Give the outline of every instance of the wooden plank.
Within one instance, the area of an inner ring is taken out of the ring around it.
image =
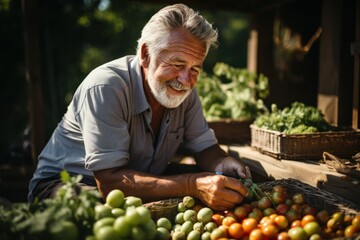
[[[244,146],[222,145],[223,149],[233,156],[236,157],[240,157],[250,168],[253,172],[266,178],[277,180],[291,178],[296,179],[304,183],[306,183],[312,186],[317,187],[342,197],[360,206],[360,187],[359,183],[351,181],[342,174],[338,173],[334,170],[329,168],[326,164],[320,164],[315,161],[310,161],[278,160],[272,157],[262,154],[248,146]]]

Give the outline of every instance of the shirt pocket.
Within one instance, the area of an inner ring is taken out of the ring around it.
[[[166,141],[166,149],[167,155],[169,158],[173,157],[176,152],[183,141],[184,132],[184,128],[182,127],[180,128],[178,128],[176,132],[168,132],[168,135]]]

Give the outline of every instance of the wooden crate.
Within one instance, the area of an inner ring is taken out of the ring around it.
[[[250,144],[251,136],[250,130],[250,126],[253,121],[241,121],[230,119],[221,119],[223,120],[218,120],[208,121],[208,124],[210,128],[214,130],[216,136],[220,144]]]

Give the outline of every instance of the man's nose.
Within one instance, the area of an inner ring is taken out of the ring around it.
[[[183,70],[179,72],[178,81],[185,86],[188,86],[193,87],[195,85],[196,81],[196,77],[191,74],[191,70],[189,69],[183,69]]]

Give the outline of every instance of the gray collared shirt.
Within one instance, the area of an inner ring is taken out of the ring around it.
[[[56,175],[64,169],[73,174],[80,174],[92,177],[94,171],[127,165],[133,169],[158,175],[162,173],[180,146],[191,152],[199,152],[217,143],[214,133],[208,126],[204,117],[200,101],[195,88],[179,107],[174,109],[166,109],[157,141],[156,141],[150,125],[152,113],[143,89],[141,70],[137,57],[133,56],[127,56],[102,65],[91,72],[80,85],[76,91],[64,117],[58,125],[46,146],[40,155],[38,165],[30,184],[29,200],[32,201],[32,191],[39,180]]]

